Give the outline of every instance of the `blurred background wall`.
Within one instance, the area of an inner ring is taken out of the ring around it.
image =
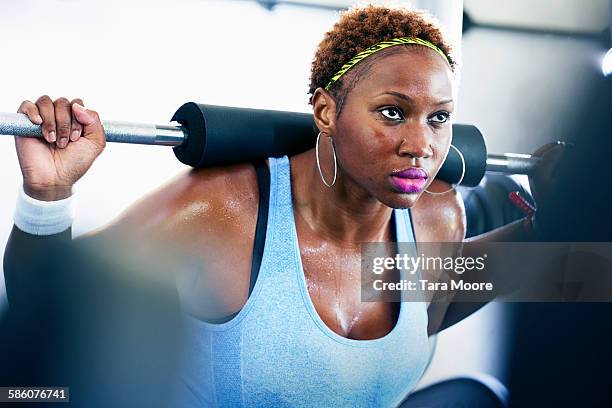
[[[165,123],[182,103],[190,101],[222,105],[309,112],[306,96],[310,64],[318,43],[337,18],[337,8],[356,3],[351,1],[301,1],[297,2],[210,0],[88,0],[22,0],[0,2],[0,91],[0,111],[15,111],[23,99],[35,100],[40,95],[80,97],[104,119]],[[462,65],[457,121],[475,124],[484,132],[491,152],[529,153],[548,141],[556,140],[581,93],[583,72],[600,63],[605,50],[593,41],[609,24],[609,1],[603,0],[581,1],[577,0],[501,1],[471,0],[459,1],[414,0],[413,4],[430,10],[444,22],[456,42],[467,27],[460,44]],[[76,188],[74,232],[76,236],[106,224],[137,199],[187,169],[176,160],[169,148],[110,144]],[[488,373],[504,381],[508,373],[502,359],[508,334],[504,326],[505,307],[494,303],[440,335],[434,360],[420,385],[461,374]],[[4,247],[12,226],[12,213],[21,178],[12,138],[0,135],[0,250]],[[4,302],[3,283],[0,273],[0,310]]]

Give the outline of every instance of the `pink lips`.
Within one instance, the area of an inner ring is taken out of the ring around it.
[[[412,167],[414,168],[409,168],[402,171],[393,173],[391,176],[391,182],[398,191],[405,193],[416,193],[420,191],[424,188],[427,181],[427,173],[423,169]]]

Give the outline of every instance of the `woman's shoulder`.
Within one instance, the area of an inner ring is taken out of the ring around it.
[[[243,163],[228,166],[194,169],[183,172],[167,183],[138,201],[124,212],[114,224],[124,229],[171,231],[174,232],[197,229],[200,234],[215,233],[217,229],[229,232],[235,228],[244,228],[244,223],[255,223],[258,204],[258,193],[257,180],[253,164],[249,163]]]
[[[447,193],[439,195],[429,194],[425,192],[421,195],[412,209],[415,232],[418,241],[425,242],[456,242],[464,240],[466,231],[466,219],[464,203],[459,192],[453,189]],[[435,179],[428,188],[429,191],[436,192],[442,192],[448,190],[452,187],[449,183],[441,180]]]

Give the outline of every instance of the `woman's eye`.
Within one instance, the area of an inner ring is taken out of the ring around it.
[[[439,112],[435,114],[430,118],[430,122],[432,122],[436,124],[442,124],[448,121],[451,115],[447,112]]]
[[[403,116],[402,112],[398,108],[392,107],[388,107],[381,109],[379,112],[387,119],[395,121],[402,120],[403,120]]]

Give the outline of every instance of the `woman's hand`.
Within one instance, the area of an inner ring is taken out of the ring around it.
[[[84,109],[82,99],[69,100],[62,97],[53,101],[47,95],[41,97],[34,103],[25,100],[20,106],[18,112],[26,114],[33,123],[42,126],[43,138],[15,137],[16,148],[23,179],[24,190],[30,196],[39,200],[52,201],[69,197],[72,193],[72,187],[87,171],[95,159],[105,148],[105,137],[104,130],[98,115],[95,111]]]
[[[548,196],[555,187],[557,182],[556,176],[561,160],[566,154],[568,145],[565,142],[559,141],[543,145],[531,155],[539,158],[539,161],[529,178],[531,193],[537,205],[543,198]]]

